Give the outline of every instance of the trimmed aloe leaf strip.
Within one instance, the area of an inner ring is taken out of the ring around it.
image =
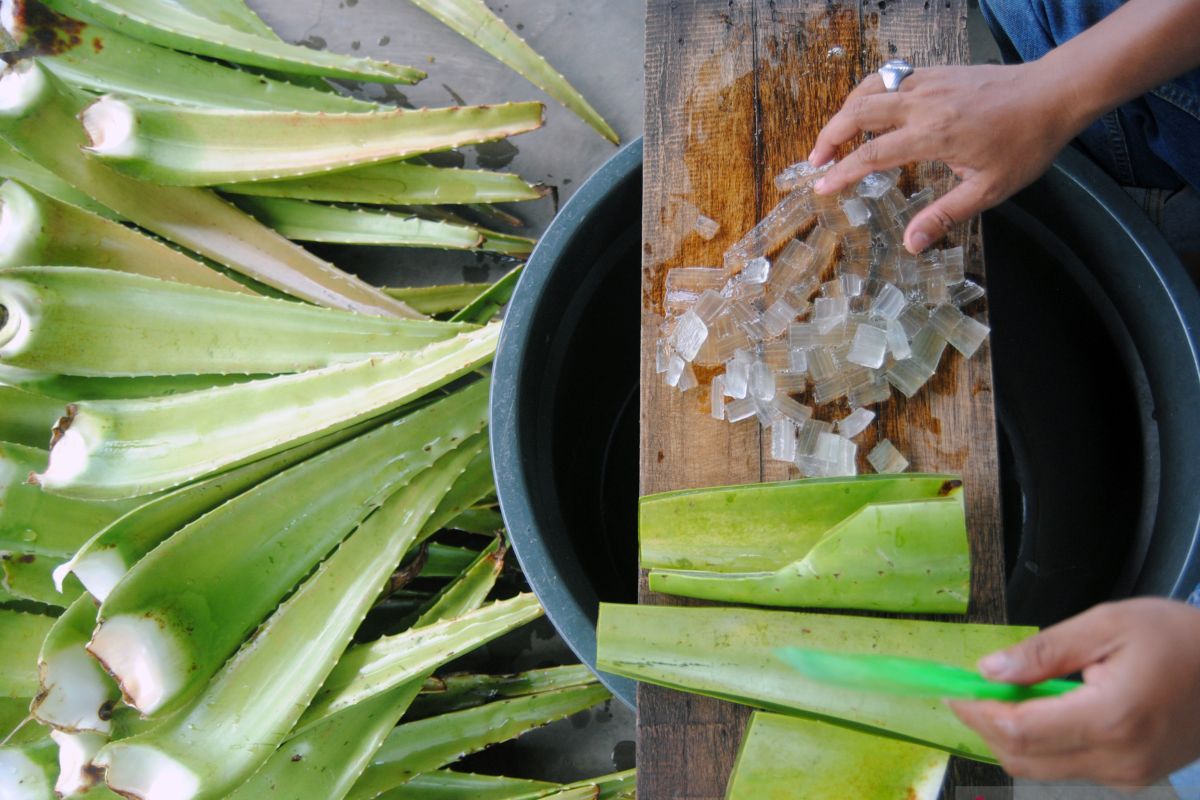
[[[420,537],[423,541],[444,527],[462,512],[493,492],[495,487],[490,450],[490,446],[480,453],[444,498],[428,522]]]
[[[497,509],[489,507],[475,506],[464,511],[444,526],[449,529],[478,534],[490,534],[503,528],[505,522]]]
[[[639,501],[639,537],[640,561],[642,568],[732,572],[773,572],[782,566],[802,559],[830,529],[869,503],[916,500],[946,496],[961,489],[961,479],[951,475],[906,474],[902,476],[869,475],[850,478],[814,479],[668,492],[644,497]],[[734,528],[728,524],[730,519],[739,520]]]
[[[538,199],[546,195],[545,188],[529,184],[514,174],[456,168],[445,168],[409,162],[391,162],[366,165],[338,172],[286,179],[224,184],[218,187],[222,191],[233,194],[376,205],[427,205],[517,202]]]
[[[15,698],[34,697],[38,690],[37,665],[37,653],[43,640],[54,624],[54,618],[40,615],[0,609],[0,697]]]
[[[613,129],[570,83],[480,0],[412,0],[412,2],[523,76],[573,112],[604,137],[615,144],[619,142],[619,137]]]
[[[38,478],[48,491],[83,497],[127,497],[155,492],[262,457],[357,422],[391,411],[479,368],[493,357],[499,326],[491,325],[415,351],[167,398],[81,402],[73,407],[68,428],[51,450],[48,469]]]
[[[0,552],[0,570],[3,576],[0,583],[7,592],[18,598],[61,608],[68,606],[85,592],[78,580],[68,579],[60,591],[53,580],[53,571],[66,557],[18,551]]]
[[[414,678],[424,678],[427,673],[450,660],[542,615],[542,609],[533,595],[525,593],[507,600],[499,601],[462,615],[351,648],[344,654],[296,726],[296,733],[333,714]]]
[[[458,311],[465,307],[481,292],[488,288],[491,284],[452,284],[446,285],[415,287],[385,287],[384,291],[423,314],[432,315]]]
[[[0,746],[0,797],[16,800],[57,800],[54,785],[58,771],[57,745],[47,735],[32,743],[17,745]]]
[[[347,796],[351,800],[367,800],[408,781],[416,775],[439,768],[496,743],[515,738],[532,729],[590,708],[611,696],[603,686],[594,683],[586,686],[567,688],[519,698],[507,699],[468,709],[401,725],[395,728],[373,758],[372,762]]]
[[[91,141],[86,152],[128,175],[168,184],[202,186],[312,175],[504,138],[541,127],[543,109],[540,103],[531,102],[425,109],[390,108],[358,113],[235,110],[180,106],[110,95],[91,103],[79,117]]]
[[[925,658],[969,668],[986,653],[1008,647],[1036,632],[1036,628],[815,614],[742,608],[697,608],[638,606],[601,603],[598,627],[598,668],[646,682],[794,715],[838,721],[883,735],[905,738],[977,760],[995,761],[980,738],[961,723],[940,700],[866,693],[809,681],[778,658],[776,649],[787,645],[852,653],[874,652]]]
[[[272,229],[293,240],[366,245],[378,245],[465,250],[478,250],[484,247],[484,235],[475,228],[382,211],[324,205],[302,200],[242,197],[236,200],[238,206]]]
[[[128,797],[150,800],[204,800],[223,797],[242,782],[276,750],[337,661],[397,563],[412,543],[428,515],[482,442],[477,437],[443,458],[394,495],[354,533],[279,607],[188,707],[143,734],[109,744],[101,752],[96,762],[107,768],[106,779],[110,787]]]
[[[476,324],[483,324],[492,319],[503,306],[508,303],[514,293],[525,265],[519,265],[508,272],[488,288],[483,291],[470,303],[452,317],[452,321],[467,322],[476,322]]]
[[[167,281],[154,277],[80,267],[18,267],[0,271],[0,308],[6,309],[7,320],[0,326],[0,359],[10,365],[43,372],[95,377],[124,377],[190,374],[200,368],[212,374],[293,373],[416,349],[451,338],[470,327],[452,323],[365,316],[351,312]]]
[[[165,102],[199,106],[267,110],[344,111],[364,111],[379,107],[375,104],[239,70],[130,37],[107,28],[66,19],[44,7],[38,0],[14,0],[10,31],[18,41],[54,37],[57,45],[53,53],[37,53],[41,63],[63,81],[95,93],[123,93]],[[72,30],[71,38],[58,35],[66,26]]]
[[[62,413],[63,403],[56,399],[15,387],[0,384],[0,441],[13,443],[35,448],[47,448],[52,427]]]
[[[378,315],[412,316],[416,313],[362,281],[344,273],[265,227],[214,194],[202,189],[160,186],[131,178],[82,153],[88,139],[76,117],[88,103],[89,96],[62,83],[35,60],[28,59],[6,69],[0,79],[0,136],[10,145],[100,203],[143,228],[266,285],[313,303]]]
[[[424,718],[480,705],[495,699],[524,696],[551,690],[593,683],[595,677],[585,665],[577,664],[533,670],[516,674],[495,675],[481,674],[453,675],[428,681],[420,696],[414,701],[408,716],[414,719]]]
[[[133,509],[102,529],[80,547],[69,560],[55,570],[54,579],[60,585],[68,573],[74,573],[97,602],[103,602],[116,584],[135,563],[183,526],[270,477],[336,445],[355,437],[379,424],[378,420],[368,420],[290,449],[168,492]]]
[[[777,606],[854,609],[935,614],[966,614],[970,590],[970,560],[961,493],[953,497],[905,502],[871,503],[832,528],[804,557],[773,572],[737,573],[714,571],[650,570],[648,583],[652,591],[727,602]],[[738,523],[732,516],[726,526],[734,529]]]
[[[0,366],[0,379],[26,390],[36,392],[58,400],[64,407],[67,403],[82,400],[100,400],[163,397],[248,382],[249,380],[270,376],[214,375],[148,376],[113,378],[96,378],[23,371],[22,377],[13,377],[10,373],[18,371]]]
[[[91,267],[145,275],[170,281],[253,295],[252,291],[201,262],[135,230],[80,208],[59,201],[10,179],[0,186],[0,230],[5,233],[0,239],[0,268],[40,265],[71,265],[75,267]]]
[[[119,219],[119,215],[96,201],[42,166],[26,157],[5,141],[0,138],[0,177],[18,181],[60,201],[108,218]]]
[[[379,800],[476,800],[536,800],[562,787],[557,784],[533,780],[458,772],[448,769],[441,769],[416,775],[406,783],[380,794]]]
[[[422,607],[411,628],[422,628],[445,619],[451,619],[479,608],[493,588],[503,567],[507,547],[501,547],[501,540],[497,537],[479,555],[473,564],[458,578],[448,584]]]
[[[76,599],[56,621],[44,640],[38,657],[39,691],[29,709],[36,719],[55,728],[69,732],[90,731],[102,734],[111,733],[111,707],[121,697],[117,685],[85,649],[97,620],[97,607],[91,597],[84,595]]]
[[[0,549],[67,558],[97,532],[138,505],[138,501],[94,502],[49,495],[27,482],[30,473],[45,468],[46,451],[0,441],[0,522]]]
[[[228,501],[181,529],[135,564],[111,590],[100,609],[100,622],[88,648],[118,680],[128,703],[146,715],[162,715],[195,696],[252,631],[346,534],[405,483],[486,426],[488,387],[475,384],[435,404],[308,459]],[[187,575],[187,593],[179,592],[179,575]]]
[[[895,800],[900,797],[915,800],[938,800],[949,758],[945,752],[907,742],[893,740],[835,725],[760,711],[753,713],[733,770],[725,800],[782,800],[786,798],[804,798],[808,800],[845,800],[848,791],[857,800]],[[847,790],[850,780],[854,789]]]
[[[427,578],[454,578],[462,574],[477,558],[479,551],[470,548],[447,545],[437,542],[431,542],[427,545],[426,554],[426,561],[420,573],[420,577]]]
[[[47,0],[46,5],[62,14],[113,29],[135,38],[165,47],[232,62],[297,74],[391,83],[414,83],[425,77],[425,73],[413,68],[376,60],[339,55],[289,44],[232,28],[197,15],[174,3],[164,3],[159,0]]]

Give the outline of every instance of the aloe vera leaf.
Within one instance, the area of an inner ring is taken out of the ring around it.
[[[501,541],[498,537],[482,551],[472,565],[467,568],[460,577],[447,585],[429,601],[412,624],[412,628],[422,628],[440,621],[457,617],[479,608],[493,588],[502,569],[507,548],[501,546]]]
[[[515,174],[456,168],[444,168],[404,161],[370,164],[342,171],[280,180],[264,180],[219,185],[220,190],[231,194],[379,205],[430,205],[515,202],[539,199],[546,194],[546,188],[529,184]]]
[[[45,616],[0,609],[0,697],[15,698],[26,698],[35,696],[38,690],[37,655],[41,643],[54,624],[54,618]]]
[[[428,521],[421,535],[422,541],[442,529],[462,512],[493,492],[495,488],[490,449],[487,448],[476,457],[461,477],[443,499],[438,508]]]
[[[0,797],[16,800],[57,800],[54,785],[58,770],[57,746],[47,735],[37,741],[28,744],[0,746]]]
[[[428,515],[483,441],[472,440],[443,458],[395,494],[353,534],[278,608],[190,705],[147,732],[107,744],[95,761],[106,768],[109,787],[127,796],[149,800],[204,800],[223,797],[242,782],[278,748],[326,677],[392,571],[415,538]]]
[[[483,324],[492,319],[501,308],[508,303],[514,293],[525,265],[519,265],[508,272],[488,288],[480,293],[473,301],[452,317],[453,321]]]
[[[162,183],[187,186],[204,186],[312,175],[494,140],[540,128],[543,110],[541,103],[518,103],[426,109],[391,108],[357,113],[239,110],[181,106],[111,95],[87,105],[80,118],[91,143],[84,150],[125,174]]]
[[[0,417],[0,441],[36,448],[48,447],[51,429],[61,414],[64,407],[62,401],[15,387],[0,384],[0,409],[4,409]]]
[[[53,570],[65,560],[65,556],[49,556],[44,554],[18,551],[0,551],[0,570],[2,577],[0,583],[7,592],[16,597],[58,608],[65,608],[84,593],[83,586],[76,580],[69,578],[59,590],[53,579]]]
[[[491,284],[451,284],[447,285],[416,287],[384,287],[384,291],[405,303],[418,312],[429,315],[441,314],[459,311],[467,305],[481,292],[488,288]]]
[[[378,245],[465,250],[483,249],[485,241],[483,233],[472,227],[423,219],[415,216],[358,208],[347,208],[313,203],[308,201],[257,197],[243,197],[236,200],[237,205],[265,225],[293,240],[366,245]]]
[[[363,111],[378,108],[376,104],[239,70],[130,37],[107,28],[68,19],[46,8],[39,0],[13,0],[7,29],[19,43],[54,41],[53,48],[37,47],[34,53],[43,65],[63,81],[92,92],[129,94],[163,102],[211,107],[271,110],[340,111]]]
[[[308,459],[229,500],[180,530],[136,563],[112,589],[100,609],[100,621],[88,649],[119,682],[127,703],[147,716],[161,716],[195,697],[250,633],[338,542],[400,487],[486,426],[487,386],[474,385],[442,401]],[[186,575],[186,592],[180,592],[180,575]]]
[[[537,86],[577,115],[604,137],[615,144],[620,142],[615,131],[571,84],[523,40],[480,0],[412,0],[413,3],[477,45]]]
[[[970,559],[961,494],[952,497],[914,501],[867,504],[835,526],[801,559],[772,572],[732,573],[721,571],[650,570],[649,585],[653,591],[726,602],[795,607],[838,608],[936,614],[965,614],[969,603]],[[738,521],[731,517],[726,528],[735,529]]]
[[[14,734],[18,734],[18,728],[31,727],[35,728],[38,726],[29,724],[29,706],[31,702],[31,698],[14,698],[0,695],[0,743],[12,744],[10,737],[15,738]]]
[[[58,264],[106,269],[151,276],[165,280],[247,294],[254,294],[242,285],[181,252],[132,229],[82,209],[56,200],[9,179],[0,188],[0,229],[6,234],[0,242],[0,268]]]
[[[0,138],[0,177],[18,181],[62,202],[81,208],[110,219],[119,219],[119,215],[91,198],[36,162],[29,159],[4,140]]]
[[[644,497],[639,500],[639,536],[640,560],[642,568],[737,572],[768,572],[803,558],[831,528],[868,503],[914,500],[949,495],[962,487],[960,478],[949,475],[906,474],[902,476],[869,475],[850,478],[815,479],[668,492]],[[731,518],[739,521],[735,528],[728,525]]]
[[[43,641],[38,657],[39,690],[30,708],[34,717],[46,725],[69,732],[89,731],[100,734],[111,733],[111,709],[120,698],[118,687],[98,663],[87,654],[86,646],[97,620],[97,607],[92,598],[83,594],[73,602],[55,622]]]
[[[290,449],[165,493],[129,511],[98,532],[78,548],[67,562],[54,570],[55,583],[63,581],[68,573],[73,573],[98,602],[103,602],[116,584],[136,562],[185,525],[268,478],[336,445],[349,440],[380,424],[375,420],[369,420]]]
[[[173,0],[178,5],[194,14],[244,32],[279,41],[280,37],[251,9],[241,0]]]
[[[119,796],[103,785],[99,772],[91,763],[97,752],[108,740],[107,736],[93,732],[71,733],[53,729],[49,735],[58,747],[57,761],[58,773],[54,788],[59,796],[65,798],[85,798],[89,800],[118,800]]]
[[[453,675],[428,681],[422,692],[414,701],[406,719],[420,719],[477,706],[496,699],[525,696],[546,691],[593,683],[596,677],[582,664],[570,665],[532,670],[520,673],[496,675],[482,674]]]
[[[26,370],[23,378],[12,378],[11,370],[0,366],[0,379],[5,380],[20,388],[59,400],[65,408],[66,403],[83,400],[139,399],[171,396],[223,386],[230,386],[269,376],[221,375],[191,375],[100,378],[41,373]]]
[[[451,546],[431,541],[427,546],[426,551],[425,562],[419,574],[424,578],[453,578],[458,576],[474,562],[480,551],[464,547]]]
[[[444,528],[477,534],[491,534],[504,528],[504,521],[500,513],[496,508],[476,506],[467,509],[445,524]]]
[[[423,679],[433,669],[513,629],[540,617],[543,612],[535,597],[527,592],[464,614],[348,649],[302,716],[294,733],[299,733],[318,721],[364,700],[415,678]]]
[[[519,698],[507,699],[468,709],[401,725],[394,729],[347,796],[348,800],[367,800],[408,781],[417,775],[449,764],[468,754],[516,737],[532,729],[589,708],[612,696],[603,686],[594,683]]]
[[[94,502],[49,495],[28,483],[29,473],[45,468],[46,451],[15,444],[0,442],[0,523],[0,550],[17,551],[66,558],[94,534],[137,505],[137,501]]]
[[[629,769],[593,778],[585,782],[599,787],[600,791],[595,800],[633,800],[636,796],[637,776],[636,769]]]
[[[1036,632],[1036,628],[815,614],[743,608],[697,608],[601,604],[598,628],[598,669],[643,681],[738,702],[768,710],[821,719],[838,720],[864,730],[907,739],[978,760],[995,761],[980,738],[960,722],[940,700],[867,693],[808,681],[775,655],[776,647],[797,646],[852,653],[871,652],[926,658],[968,668],[988,652],[1008,647]]]
[[[559,789],[559,785],[542,781],[458,772],[446,768],[416,775],[406,783],[378,795],[379,800],[535,800]]]
[[[161,186],[130,178],[83,154],[88,139],[76,117],[88,103],[88,96],[62,83],[32,58],[8,67],[0,78],[0,139],[100,203],[143,228],[259,282],[313,303],[378,315],[415,316],[415,312],[362,281],[346,274],[270,230],[211,192],[202,189]]]
[[[64,15],[110,28],[135,38],[165,47],[232,62],[290,73],[386,83],[416,83],[426,74],[414,68],[371,59],[352,57],[314,50],[249,33],[204,18],[175,3],[163,3],[158,0],[47,0],[46,5]]]
[[[128,497],[155,492],[259,458],[401,406],[475,370],[492,358],[499,330],[493,325],[411,352],[165,398],[81,402],[73,406],[65,432],[50,451],[49,467],[37,478],[48,491],[80,497]]]
[[[481,249],[488,252],[493,252],[518,258],[528,256],[533,250],[537,243],[536,239],[480,228],[484,241]]]
[[[938,800],[949,756],[944,752],[908,742],[898,741],[818,721],[756,711],[752,716],[725,796],[726,800],[788,800],[799,797],[809,800],[841,800],[849,796],[863,800]]]
[[[123,377],[190,374],[200,368],[209,373],[271,374],[292,373],[412,350],[450,338],[472,328],[454,323],[378,317],[173,282],[147,276],[81,267],[18,267],[0,271],[0,308],[6,309],[7,320],[0,326],[0,359],[12,366],[53,373],[95,377]]]

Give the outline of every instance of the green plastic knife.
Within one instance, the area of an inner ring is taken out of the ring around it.
[[[1078,688],[1082,683],[1070,680],[1054,679],[1028,686],[992,681],[973,671],[943,663],[913,658],[871,654],[856,654],[795,647],[782,647],[775,651],[778,657],[806,678],[815,681],[859,690],[913,696],[941,697],[974,700],[996,700],[1013,702],[1060,695]]]

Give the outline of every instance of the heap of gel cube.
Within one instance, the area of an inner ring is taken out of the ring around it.
[[[664,299],[665,320],[657,343],[656,368],[668,384],[684,392],[698,386],[696,367],[712,375],[712,416],[734,423],[754,417],[770,432],[771,458],[792,463],[806,476],[843,476],[856,474],[857,438],[876,417],[870,406],[886,401],[894,390],[912,398],[935,373],[947,344],[969,358],[979,349],[990,329],[961,310],[985,295],[981,287],[966,277],[961,246],[912,255],[902,246],[904,228],[934,196],[928,187],[907,198],[897,185],[899,170],[871,174],[839,195],[816,195],[811,183],[828,168],[799,162],[775,177],[776,187],[789,193],[753,228],[725,252],[721,267],[678,267],[667,272]],[[867,460],[878,473],[901,472],[909,463],[886,438],[868,454]],[[812,408],[844,399],[852,411],[834,423],[815,418]],[[716,233],[716,221],[694,213],[694,231],[708,240]],[[798,402],[796,395],[804,395],[812,404]]]

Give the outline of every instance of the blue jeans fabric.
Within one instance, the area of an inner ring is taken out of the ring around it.
[[[1193,70],[1104,115],[1078,137],[1077,144],[1122,185],[1176,190],[1186,184],[1200,192],[1200,69]],[[1120,6],[1124,0],[980,0],[981,9],[1007,63],[1033,61],[1096,23]]]

